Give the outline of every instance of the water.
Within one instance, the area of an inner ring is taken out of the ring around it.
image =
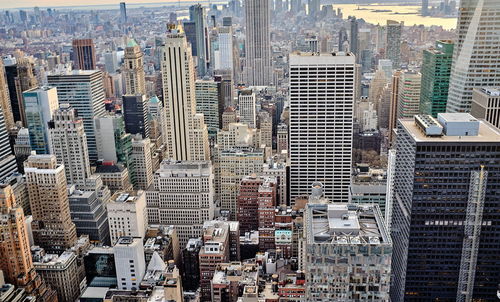
[[[366,5],[344,4],[333,4],[334,9],[341,8],[345,19],[349,16],[354,16],[359,19],[362,18],[368,23],[385,25],[387,20],[392,20],[400,22],[404,21],[405,26],[421,25],[428,26],[436,25],[437,26],[441,26],[445,29],[452,29],[456,27],[457,22],[457,18],[425,17],[419,15],[420,6],[408,5]],[[374,11],[378,9],[378,13]],[[380,12],[381,9],[385,12]],[[387,10],[391,12],[386,12]]]

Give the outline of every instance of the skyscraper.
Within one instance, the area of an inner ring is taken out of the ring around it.
[[[240,90],[238,97],[238,107],[240,118],[240,122],[247,124],[251,128],[256,128],[256,97],[252,90]]]
[[[398,22],[390,20],[387,21],[386,38],[386,59],[390,59],[392,61],[392,65],[394,69],[399,69],[401,62],[401,35],[402,31],[403,23]]]
[[[392,199],[393,206],[391,227],[394,249],[392,265],[393,277],[390,293],[392,301],[434,301],[438,300],[463,301],[488,300],[497,289],[500,261],[497,257],[500,243],[497,239],[500,227],[493,222],[499,219],[498,205],[500,201],[498,186],[500,179],[500,134],[498,129],[467,114],[455,113],[440,113],[437,120],[430,116],[420,115],[413,119],[401,119],[398,123]]]
[[[217,52],[218,56],[218,60],[214,62],[213,66],[215,70],[233,70],[233,54],[234,50],[233,45],[233,31],[231,26],[223,26],[218,29],[218,44],[219,48]]]
[[[122,99],[123,105],[123,116],[127,133],[134,134],[140,134],[143,138],[149,137],[150,127],[148,120],[148,108],[147,104],[148,100],[144,94],[137,94],[133,95],[123,95]]]
[[[360,61],[358,57],[360,53],[359,44],[359,36],[358,38],[359,30],[359,26],[358,21],[355,17],[351,17],[350,20],[350,41],[349,45],[350,47],[349,51],[356,55],[358,63]]]
[[[271,49],[270,42],[270,21],[271,9],[269,0],[248,0],[245,4],[246,36],[245,53],[246,57],[246,61],[244,69],[244,81],[247,85],[254,86],[268,86],[272,81]]]
[[[143,58],[143,54],[140,47],[134,39],[129,39],[127,43],[127,47],[125,49],[123,69],[123,75],[125,83],[125,90],[127,95],[146,94],[145,77],[144,65]]]
[[[97,152],[94,123],[94,118],[104,116],[105,112],[104,99],[104,93],[102,75],[101,71],[90,71],[75,70],[71,71],[65,71],[58,73],[53,73],[48,75],[48,84],[57,88],[58,99],[60,104],[67,103],[78,112],[78,116],[82,118],[85,131],[87,138],[89,157],[91,161],[97,161]]]
[[[421,70],[422,76],[421,82],[420,103],[420,113],[437,117],[438,113],[446,112],[446,106],[448,95],[452,58],[454,45],[452,41],[439,40],[441,41],[436,41],[435,47],[424,50],[423,55],[423,61]]]
[[[190,17],[190,21],[194,23],[194,30],[196,41],[196,52],[192,54],[197,57],[197,71],[199,76],[203,76],[207,73],[209,65],[210,59],[210,54],[208,38],[208,31],[206,21],[206,12],[204,7],[200,3],[195,5],[190,6],[189,11]]]
[[[9,96],[9,92],[5,75],[5,68],[2,60],[0,58],[0,107],[2,111],[4,118],[6,127],[8,130],[14,127],[14,119],[13,115],[12,108]]]
[[[500,129],[500,88],[488,87],[480,89],[474,88],[473,95],[471,107],[471,115],[479,119],[484,119],[496,127]]]
[[[76,39],[72,41],[75,69],[86,70],[96,70],[96,59],[95,46],[92,39]]]
[[[82,119],[77,117],[75,109],[68,104],[62,104],[59,109],[54,112],[52,121],[49,124],[49,130],[52,153],[56,156],[58,164],[65,166],[65,170],[67,182],[71,184],[82,184],[92,174],[91,170],[87,145],[87,139]]]
[[[351,173],[353,122],[353,112],[355,88],[355,57],[352,53],[343,54],[339,53],[314,55],[310,53],[290,54],[290,110],[289,151],[291,163],[290,172],[290,185],[291,203],[298,196],[310,193],[310,187],[313,182],[323,182],[325,195],[334,202],[347,202]]]
[[[0,235],[2,239],[0,242],[0,269],[7,282],[25,290],[27,293],[35,296],[43,302],[51,302],[57,300],[56,292],[48,288],[36,271],[33,264],[25,218],[22,208],[16,202],[11,185],[0,185]]]
[[[57,89],[53,87],[45,87],[36,88],[23,92],[23,103],[26,125],[29,131],[31,148],[39,154],[47,154],[51,153],[49,137],[49,127],[48,123],[52,120],[53,113],[59,106],[57,93]]]
[[[398,119],[401,118],[410,118],[415,115],[419,114],[420,94],[421,88],[421,74],[417,72],[411,71],[406,71],[401,73],[399,80],[397,107],[397,111],[396,115]]]
[[[32,227],[35,244],[40,246],[50,253],[60,254],[75,244],[77,239],[75,224],[71,220],[66,184],[67,184],[63,165],[58,164],[55,155],[31,155],[25,163],[25,171],[31,208],[33,219]]]
[[[500,46],[500,41],[498,38],[498,32],[500,32],[500,19],[498,15],[500,12],[500,2],[496,0],[461,0],[457,25],[457,38],[453,56],[453,60],[450,81],[449,99],[447,105],[447,112],[468,112],[470,109],[473,88],[479,88],[485,86],[500,86],[500,66],[498,63],[498,51],[496,51]]]
[[[114,248],[115,264],[118,283],[118,288],[124,290],[132,290],[132,288],[138,289],[145,272],[146,268],[143,243],[141,238],[125,237],[121,237],[118,241]]]
[[[165,44],[161,49],[161,65],[164,93],[164,100],[167,113],[165,124],[169,139],[167,143],[167,157],[177,160],[209,160],[208,134],[203,115],[196,113],[195,86],[195,79],[194,68],[190,49],[184,34],[174,25],[169,25],[169,33]],[[183,82],[183,86],[178,84]]]
[[[196,110],[204,115],[204,120],[206,124],[208,129],[208,133],[210,137],[215,137],[219,128],[220,121],[219,118],[219,105],[221,96],[220,89],[221,84],[212,80],[196,80]]]
[[[148,138],[143,138],[139,135],[132,138],[132,158],[133,172],[131,181],[134,185],[134,189],[140,189],[144,190],[148,189],[153,182],[153,174],[152,159],[151,140]]]
[[[2,112],[0,110],[0,181],[11,175],[12,173],[17,171],[16,158],[12,152],[9,142],[9,138]]]
[[[120,2],[120,20],[121,24],[123,24],[127,23],[127,18],[126,3],[124,2]]]

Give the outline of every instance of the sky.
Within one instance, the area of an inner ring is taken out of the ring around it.
[[[118,8],[119,2],[123,2],[123,0],[0,0],[0,9],[12,8],[31,7],[31,8],[36,6],[43,7],[70,6],[97,5],[116,4]],[[177,0],[135,0],[131,1],[126,1],[124,2],[137,3],[158,3],[173,2],[177,2]]]

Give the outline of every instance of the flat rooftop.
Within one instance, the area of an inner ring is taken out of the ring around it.
[[[402,126],[409,132],[416,142],[473,142],[500,142],[500,130],[494,127],[487,124],[480,120],[479,123],[479,132],[477,136],[451,136],[447,135],[437,136],[426,136],[419,128],[415,123],[414,119],[413,118],[409,119],[401,119],[399,120]]]
[[[485,87],[477,89],[478,90],[481,92],[490,96],[500,96],[500,87]]]

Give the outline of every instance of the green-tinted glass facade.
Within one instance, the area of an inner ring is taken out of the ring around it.
[[[453,42],[441,40],[442,41],[436,41],[435,47],[423,51],[423,62],[421,71],[422,77],[420,99],[420,112],[423,114],[427,114],[436,117],[438,113],[446,112],[446,108],[448,96],[449,84],[453,52],[454,45]]]

